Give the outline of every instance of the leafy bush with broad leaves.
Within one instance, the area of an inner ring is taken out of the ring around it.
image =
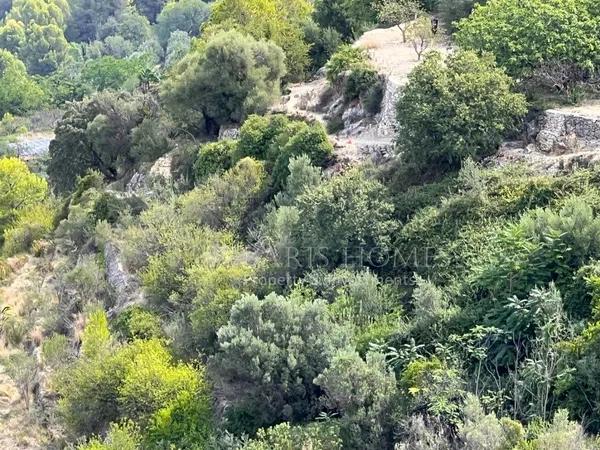
[[[600,63],[600,49],[597,44],[599,35],[598,28],[599,23],[597,3],[589,0],[529,0],[521,2],[514,2],[510,0],[488,0],[485,5],[477,7],[471,15],[459,23],[456,38],[461,47],[482,52],[489,52],[494,55],[499,66],[505,68],[510,75],[521,78],[530,75],[534,69],[542,63],[556,61],[571,62],[584,69],[592,72]],[[548,23],[554,24],[551,28],[546,27]]]
[[[15,56],[6,50],[0,49],[0,86],[0,118],[6,113],[17,114],[22,114],[35,109],[43,104],[44,97],[44,92],[35,80],[28,75],[25,65]]]
[[[307,155],[312,165],[324,167],[333,154],[333,147],[323,126],[318,123],[309,123],[290,119],[282,115],[274,115],[265,117],[255,116],[249,117],[241,128],[236,153],[237,157],[249,156],[265,160],[267,169],[272,171],[271,185],[278,191],[282,188],[289,174],[288,166],[291,158]]]
[[[506,134],[512,131],[527,111],[525,96],[512,92],[513,82],[501,69],[496,67],[493,58],[489,56],[480,56],[470,51],[459,51],[444,60],[438,52],[429,52],[422,63],[409,75],[409,82],[403,90],[397,106],[397,115],[399,130],[398,143],[404,159],[433,171],[443,169],[459,167],[460,163],[468,157],[484,157],[494,152]]]

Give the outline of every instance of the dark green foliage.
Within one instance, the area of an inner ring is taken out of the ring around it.
[[[448,28],[454,33],[457,29],[458,21],[470,15],[476,4],[485,4],[487,0],[439,0],[439,14]]]
[[[527,111],[525,99],[522,95],[512,92],[513,81],[501,70],[495,67],[493,59],[488,56],[478,57],[475,53],[462,51],[452,55],[444,62],[438,52],[430,52],[411,74],[397,106],[399,132],[398,143],[406,161],[415,163],[430,170],[457,167],[467,157],[482,157],[493,153],[504,137]]]
[[[71,103],[67,111],[55,129],[55,138],[50,145],[50,159],[48,173],[56,191],[63,192],[73,189],[77,178],[91,169],[101,172],[107,181],[114,181],[120,178],[138,162],[145,159],[144,151],[153,152],[156,156],[156,149],[151,146],[139,148],[136,127],[143,127],[146,120],[156,116],[156,105],[150,96],[107,93],[102,93],[78,103]],[[168,151],[168,147],[158,147],[164,151]]]
[[[163,98],[174,112],[185,117],[185,122],[190,123],[190,113],[204,122],[203,132],[210,134],[217,134],[219,127],[224,124],[241,122],[251,113],[264,113],[279,94],[280,82],[285,72],[284,55],[280,48],[269,42],[255,40],[237,31],[217,33],[206,44],[193,51],[178,63],[174,76],[163,85]]]
[[[255,116],[250,116],[242,126],[236,152],[236,157],[250,156],[267,161],[267,168],[272,168],[272,186],[277,190],[282,188],[289,173],[288,168],[290,159],[294,157],[304,155],[308,156],[313,165],[324,167],[333,154],[333,148],[323,126],[318,123],[308,124],[302,121],[292,120],[282,115],[274,115],[265,117]]]
[[[313,264],[334,267],[340,264],[376,266],[385,262],[389,256],[392,235],[396,228],[396,223],[392,220],[393,208],[386,194],[385,187],[376,181],[370,180],[360,171],[352,170],[325,183],[301,195],[296,201],[300,219],[295,230],[296,248],[299,252],[298,256],[304,267]]]
[[[323,126],[315,123],[311,125],[303,124],[293,135],[289,136],[289,140],[283,146],[278,149],[279,153],[274,163],[272,175],[272,182],[274,187],[278,189],[282,187],[289,174],[288,166],[291,158],[303,155],[307,155],[313,165],[322,167],[326,165],[333,152],[333,147],[329,139]]]
[[[335,29],[347,40],[358,38],[362,33],[375,25],[377,21],[377,15],[375,9],[375,2],[368,0],[316,0],[314,16],[316,22],[323,28],[331,27]]]
[[[155,23],[157,17],[167,2],[166,0],[135,0],[134,3],[139,13],[147,17],[150,23]]]
[[[304,27],[304,36],[307,43],[311,45],[309,52],[311,63],[309,68],[311,72],[315,72],[324,66],[342,43],[342,39],[339,32],[332,28],[327,28],[323,29],[310,20]]]
[[[199,35],[201,26],[208,18],[210,14],[210,8],[208,4],[200,0],[180,0],[167,3],[156,19],[157,24],[156,29],[157,36],[162,46],[166,47],[169,38],[174,31],[183,31],[193,37]]]
[[[124,11],[128,3],[123,0],[75,0],[70,3],[71,12],[66,32],[66,36],[70,41],[81,42],[89,42],[95,40],[98,36],[98,28],[112,17],[118,17],[120,13]]]

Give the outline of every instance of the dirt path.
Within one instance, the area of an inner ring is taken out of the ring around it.
[[[386,86],[381,113],[377,115],[371,125],[330,135],[335,151],[336,158],[346,164],[351,164],[363,160],[374,152],[385,152],[394,148],[396,104],[401,87],[406,83],[410,73],[419,62],[411,43],[402,43],[402,33],[396,26],[391,28],[375,29],[364,34],[354,45],[367,49],[373,65],[378,72],[386,77]],[[289,86],[290,91],[273,110],[279,112],[320,122],[325,124],[324,113],[319,110],[319,103],[328,86],[324,77],[312,81]],[[433,48],[445,54],[450,51],[446,44],[442,42]]]

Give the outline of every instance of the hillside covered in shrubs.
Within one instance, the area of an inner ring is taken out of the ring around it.
[[[14,449],[143,450],[414,450],[551,450],[600,448],[600,168],[586,163],[546,171],[526,162],[499,163],[497,153],[509,140],[533,149],[546,109],[597,108],[600,73],[600,5],[590,0],[134,0],[0,0],[0,448]],[[393,100],[395,141],[390,156],[347,161],[344,152],[356,136],[344,131],[350,115],[376,127]],[[398,48],[410,49],[412,70],[397,92],[372,57],[377,42],[358,39],[369,30],[391,27],[399,33]],[[312,114],[285,114],[276,108],[282,98],[316,81],[325,87]],[[53,130],[48,152],[22,154],[19,142]],[[576,141],[585,130],[573,126],[559,143],[561,154],[582,152]],[[325,104],[335,113],[320,114]]]

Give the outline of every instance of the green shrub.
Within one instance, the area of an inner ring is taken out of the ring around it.
[[[210,178],[202,185],[182,196],[178,200],[183,220],[188,223],[194,223],[201,226],[208,226],[216,230],[228,229],[237,232],[242,232],[251,212],[258,203],[264,191],[266,178],[265,168],[263,164],[250,158],[244,158],[233,167],[219,176],[215,175]]]
[[[358,47],[354,47],[350,45],[342,45],[330,59],[326,64],[327,78],[330,83],[335,84],[343,73],[349,71],[353,71],[357,69],[365,69],[369,67],[368,55],[364,49]]]
[[[60,334],[55,334],[44,340],[42,344],[42,356],[44,363],[44,365],[53,369],[57,368],[66,363],[71,359],[74,353],[68,338],[64,335]]]
[[[230,169],[233,165],[233,161],[234,153],[237,147],[237,142],[230,140],[221,141],[205,144],[201,146],[196,160],[194,164],[194,176],[196,185],[202,184],[206,179],[212,175],[218,175]]]
[[[3,253],[8,256],[23,252],[30,250],[34,242],[45,237],[53,228],[54,212],[52,205],[37,205],[20,212],[16,220],[4,233],[4,242]]]
[[[292,157],[298,157],[302,155],[308,156],[312,165],[319,167],[324,167],[333,154],[333,147],[323,126],[315,123],[316,124],[301,126],[299,130],[293,134],[281,149],[273,167],[272,180],[272,184],[278,190],[282,188],[289,174],[288,166]]]
[[[489,55],[481,57],[474,52],[460,51],[444,60],[438,52],[429,52],[422,63],[410,74],[408,84],[403,90],[397,106],[397,114],[399,130],[398,143],[405,160],[433,171],[442,169],[459,167],[461,162],[469,157],[481,158],[495,152],[507,132],[511,131],[527,111],[524,95],[512,92],[513,82],[501,69],[496,67],[493,59]]]
[[[313,383],[314,378],[326,368],[339,349],[346,348],[348,343],[346,331],[329,320],[326,305],[322,302],[298,303],[271,293],[262,301],[253,295],[246,295],[233,306],[228,324],[218,331],[219,349],[214,361],[218,376],[227,386],[223,391],[231,405],[227,413],[229,431],[254,433],[259,428],[272,425],[281,421],[304,421],[316,416],[319,392]]]
[[[375,88],[380,82],[377,71],[373,68],[366,66],[360,66],[353,69],[350,73],[345,83],[344,90],[344,97],[346,101],[350,101],[361,98],[366,95],[366,93]]]
[[[258,430],[255,438],[244,444],[241,450],[304,450],[308,448],[315,450],[342,450],[342,443],[339,437],[339,425],[334,421],[328,421],[326,422],[317,422],[302,426],[291,426],[287,423],[280,424],[270,428]]]
[[[340,176],[336,176],[299,196],[296,202],[300,219],[294,231],[295,247],[302,251],[297,257],[305,269],[320,265],[334,267],[339,264],[376,266],[385,263],[391,249],[391,237],[397,226],[392,217],[393,209],[384,186],[378,182],[367,178],[364,173],[357,170],[351,170]],[[318,254],[308,255],[309,250]]]
[[[211,408],[206,384],[203,373],[186,364],[176,364],[162,342],[156,339],[135,341],[124,346],[114,346],[104,317],[99,313],[85,329],[83,339],[83,354],[74,364],[65,367],[53,378],[53,384],[60,397],[58,409],[70,432],[77,434],[99,433],[111,423],[126,418],[132,419],[140,426],[143,433],[149,430],[161,430],[161,425],[171,417],[182,417],[189,414],[182,423],[199,423],[205,437],[209,434]],[[156,437],[162,442],[151,442],[161,448],[172,446],[181,446],[182,435],[170,435],[164,430]],[[192,398],[197,403],[194,408],[183,409],[184,399]],[[196,439],[201,435],[195,434]]]
[[[156,314],[143,308],[138,306],[134,306],[125,310],[118,315],[114,322],[113,327],[121,336],[130,341],[137,339],[146,339],[161,338],[163,335],[160,319]]]
[[[131,421],[126,421],[120,424],[112,423],[104,439],[96,438],[92,438],[88,443],[78,445],[76,450],[139,450],[141,445],[141,438],[139,428],[134,425]]]

